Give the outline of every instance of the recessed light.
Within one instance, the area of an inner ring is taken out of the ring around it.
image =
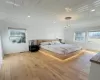
[[[32,16],[27,16],[29,18]]]
[[[95,10],[96,9],[92,9],[91,12],[94,12]]]
[[[56,23],[54,20],[53,23]]]
[[[18,7],[19,6],[21,5],[18,4],[13,4]]]

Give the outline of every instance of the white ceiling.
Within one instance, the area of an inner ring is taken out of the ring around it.
[[[46,23],[44,22],[51,23],[55,22],[58,23],[65,23],[65,19],[63,19],[67,16],[71,16],[72,18],[72,22],[74,25],[79,24],[77,25],[82,24],[89,24],[94,21],[99,20],[100,16],[100,0],[0,0],[0,19],[6,19],[18,22],[27,24],[28,25],[33,24],[33,22],[37,23],[39,22],[44,23],[42,22]],[[69,8],[73,10],[69,12],[68,12],[64,9],[66,8]],[[95,9],[95,11],[93,12],[90,11],[93,9]],[[30,15],[31,17],[29,18],[26,16]]]

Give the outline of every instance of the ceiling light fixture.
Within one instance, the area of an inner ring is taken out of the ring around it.
[[[65,20],[67,20],[67,27],[68,27],[72,26],[70,24],[72,17],[65,17]]]
[[[29,18],[32,16],[27,16]]]
[[[96,9],[92,9],[91,12],[94,12],[95,10]]]

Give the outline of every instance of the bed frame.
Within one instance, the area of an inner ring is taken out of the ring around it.
[[[76,52],[71,52],[71,53],[66,55],[62,54],[59,54],[45,49],[41,48],[40,51],[42,53],[48,54],[57,58],[63,60],[73,57],[80,55],[82,53],[84,52],[82,50],[74,51]]]
[[[66,55],[64,54],[59,54],[45,49],[41,48],[40,51],[42,53],[44,53],[55,57],[59,59],[64,60],[72,57],[78,54],[80,54],[84,52],[81,50],[76,51],[72,52],[71,53]],[[42,42],[47,42],[56,41],[58,40],[37,40],[38,44],[40,44]]]

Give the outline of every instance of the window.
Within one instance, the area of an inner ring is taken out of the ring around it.
[[[100,43],[100,31],[91,31],[89,32],[88,33],[88,40],[89,42],[93,42]]]
[[[13,43],[26,43],[26,30],[24,29],[18,29],[11,28],[7,29],[9,30],[9,40]]]
[[[84,42],[85,40],[85,32],[75,32],[75,36],[74,34],[75,38],[74,36],[74,41],[79,42]]]

